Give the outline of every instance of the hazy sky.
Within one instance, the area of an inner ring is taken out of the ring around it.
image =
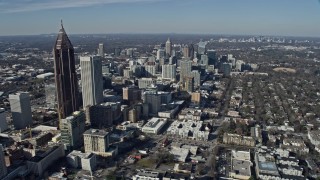
[[[63,19],[65,28],[68,34],[91,33],[192,33],[196,34],[201,33],[215,34],[278,35],[309,36],[315,36],[320,37],[320,4],[319,0],[0,0],[0,35],[25,35],[34,34],[57,33],[60,27],[60,19]]]

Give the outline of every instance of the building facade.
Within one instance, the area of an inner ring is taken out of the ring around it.
[[[59,115],[59,119],[63,119],[79,109],[79,96],[78,81],[75,68],[75,64],[74,49],[66,33],[62,24],[61,23],[61,28],[58,35],[53,51],[54,57],[54,64],[55,78],[57,97],[58,105],[57,110]]]
[[[83,104],[83,108],[101,103],[103,100],[103,86],[102,67],[102,63],[100,57],[96,56],[91,56],[93,57],[80,57],[81,75],[82,90]]]
[[[32,116],[31,109],[30,98],[28,93],[18,93],[14,94],[10,94],[9,97],[10,106],[12,114],[13,122],[15,128],[18,129],[23,129],[32,125]]]
[[[90,129],[84,132],[86,133],[83,134],[84,138],[84,144],[85,152],[88,153],[92,152],[98,155],[105,156],[107,156],[106,152],[107,152],[109,145],[109,133],[103,130],[94,129]]]
[[[80,147],[83,143],[83,134],[85,130],[85,113],[80,111],[76,111],[70,116],[64,119],[61,119],[60,127],[61,131],[61,140],[64,145],[64,148],[67,150],[71,150]]]

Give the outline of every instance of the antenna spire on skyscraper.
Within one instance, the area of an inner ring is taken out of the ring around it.
[[[63,30],[63,20],[61,18],[61,27]]]

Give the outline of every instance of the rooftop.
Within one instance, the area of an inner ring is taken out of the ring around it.
[[[108,135],[110,133],[104,130],[92,129],[90,129],[86,131],[85,130],[84,135],[102,136],[103,137]]]

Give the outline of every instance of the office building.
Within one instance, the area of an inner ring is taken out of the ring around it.
[[[183,81],[183,90],[188,92],[191,93],[194,91],[194,77],[185,77]]]
[[[32,115],[31,111],[30,98],[28,93],[17,93],[15,94],[11,94],[9,95],[9,99],[11,110],[13,121],[13,126],[14,124],[15,129],[23,129],[32,125]]]
[[[165,46],[166,48],[166,55],[170,57],[172,53],[172,44],[170,38],[168,38],[168,39]]]
[[[151,78],[142,78],[138,80],[138,85],[140,89],[144,89],[151,86],[151,85],[155,85],[156,84],[156,80]]]
[[[199,92],[193,92],[191,96],[191,101],[196,104],[200,104],[201,100],[201,93]]]
[[[101,103],[103,100],[103,86],[102,67],[102,63],[100,57],[96,56],[91,56],[93,57],[80,57],[81,75],[82,90],[83,104],[83,108]]]
[[[201,55],[201,57],[200,64],[205,66],[206,68],[208,65],[208,56],[206,55]]]
[[[80,151],[78,151],[74,150],[66,156],[67,163],[72,167],[75,168],[80,168],[83,170],[89,171],[93,171],[96,169],[97,163],[97,158],[95,154],[93,153],[83,153]]]
[[[160,130],[166,125],[167,121],[167,119],[165,118],[155,118],[155,117],[151,119],[143,126],[142,131],[143,132],[149,134],[159,134]]]
[[[158,49],[157,54],[157,58],[158,60],[162,58],[165,58],[165,55],[166,53],[164,49]]]
[[[134,108],[128,111],[128,121],[132,122],[133,123],[137,123],[139,121],[139,117],[137,109]]]
[[[187,59],[185,60],[180,61],[180,81],[182,81],[184,77],[189,76],[190,76],[192,68],[192,61],[191,61]]]
[[[85,113],[81,111],[77,111],[72,114],[72,115],[65,118],[66,119],[61,119],[60,125],[61,135],[61,141],[64,145],[65,150],[70,150],[75,149],[79,147],[83,144],[83,135],[85,128]]]
[[[231,66],[233,66],[229,63],[223,63],[222,65],[222,69],[223,75],[227,77],[231,75]]]
[[[8,127],[8,126],[6,118],[6,112],[4,108],[0,108],[0,133],[1,133],[9,128]]]
[[[186,58],[190,58],[189,47],[188,45],[184,45],[183,48],[183,57]]]
[[[142,100],[141,99],[141,90],[134,86],[130,86],[128,87],[124,87],[123,90],[123,100],[134,101]]]
[[[163,104],[167,104],[171,102],[172,98],[172,94],[169,92],[163,92],[151,91],[147,91],[143,93],[143,100],[144,104],[148,104],[148,114],[153,115],[157,115],[160,110],[160,106]]]
[[[86,110],[86,120],[92,127],[97,128],[103,128],[111,127],[113,124],[113,122],[120,118],[121,112],[121,110],[120,103],[106,102],[107,103],[103,103],[93,106],[87,107]]]
[[[54,109],[56,106],[56,88],[54,83],[47,83],[49,84],[45,84],[45,89],[46,103],[46,107],[49,108]]]
[[[148,77],[152,77],[156,75],[156,66],[154,65],[146,65],[145,68],[145,76]]]
[[[216,51],[214,50],[208,50],[207,52],[208,60],[208,64],[210,65],[214,65],[215,67],[218,63],[217,54],[216,56]]]
[[[5,161],[4,150],[2,144],[0,144],[0,177],[1,179],[5,177],[7,174],[7,169]]]
[[[202,55],[205,54],[206,54],[206,48],[207,42],[200,41],[198,44],[198,54]]]
[[[199,86],[200,88],[201,79],[200,72],[197,70],[193,70],[191,73],[191,75],[194,79],[194,87],[198,88]]]
[[[71,114],[75,111],[79,110],[79,95],[78,82],[75,67],[75,62],[74,49],[66,33],[61,22],[61,28],[58,35],[53,51],[54,57],[54,64],[55,78],[57,97],[58,105],[57,110],[59,115],[59,119],[63,119]]]
[[[188,49],[189,47],[189,59],[193,60],[194,58],[195,51],[194,48],[193,44],[189,44]]]
[[[176,79],[176,66],[171,64],[167,65],[163,65],[162,68],[162,79],[167,79],[173,81],[177,80]]]
[[[104,53],[104,44],[103,43],[99,43],[98,54],[99,56],[103,58],[105,54]]]
[[[53,145],[55,146],[50,146],[37,152],[37,154],[31,158],[31,159],[26,162],[28,168],[28,172],[35,174],[37,176],[43,176],[50,166],[54,165],[54,163],[56,163],[58,159],[65,157],[65,152],[63,146],[64,145]]]
[[[92,152],[93,153],[102,156],[107,156],[107,154],[106,153],[109,146],[109,132],[107,132],[103,130],[94,129],[90,129],[84,132],[86,133],[83,134],[84,138],[84,144],[85,152],[88,153]]]

